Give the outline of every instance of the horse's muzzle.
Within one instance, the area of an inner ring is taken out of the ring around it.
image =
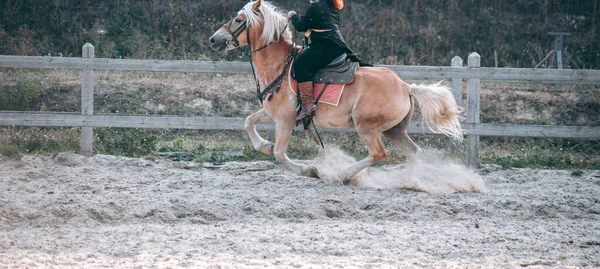
[[[228,44],[228,39],[226,35],[221,32],[223,31],[217,30],[209,39],[209,43],[211,48],[216,51],[223,51],[227,48]]]

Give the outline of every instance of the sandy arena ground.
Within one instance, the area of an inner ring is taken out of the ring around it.
[[[360,176],[356,186],[342,186],[331,179],[337,170],[348,165],[350,160],[338,151],[330,150],[313,162],[327,178],[314,179],[293,175],[274,162],[227,163],[219,166],[98,155],[90,158],[68,153],[51,156],[28,155],[17,158],[0,157],[0,268],[262,268],[266,267],[305,268],[559,268],[600,267],[600,171],[577,172],[522,169],[502,169],[488,165],[474,173],[459,165],[444,163],[420,163],[409,179],[404,165],[375,167]]]

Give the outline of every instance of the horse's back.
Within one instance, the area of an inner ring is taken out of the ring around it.
[[[316,114],[315,121],[319,126],[334,128],[350,128],[363,123],[372,122],[377,125],[377,129],[383,128],[383,129],[392,127],[403,119],[410,109],[410,99],[408,93],[408,85],[401,80],[394,72],[389,69],[382,67],[361,67],[356,70],[354,82],[345,86],[343,94],[337,107],[320,104]]]
[[[383,67],[360,67],[356,72],[357,77],[354,79],[363,80],[369,84],[374,83],[371,87],[360,87],[363,89],[368,90],[373,87],[377,87],[395,89],[400,91],[404,89],[402,89],[401,85],[406,85],[393,71],[387,68]]]

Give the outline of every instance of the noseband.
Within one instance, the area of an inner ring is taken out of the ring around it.
[[[244,30],[248,29],[247,26],[247,21],[245,21],[237,28],[233,31],[231,31],[231,25],[233,21],[234,20],[230,20],[224,27],[231,36],[232,38],[227,40],[225,44],[230,45],[230,42],[233,42],[234,47],[239,48],[239,42],[237,39]],[[247,31],[247,37],[249,38],[249,31]],[[249,43],[249,39],[248,40],[248,44]]]

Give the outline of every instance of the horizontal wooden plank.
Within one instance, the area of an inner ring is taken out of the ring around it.
[[[191,116],[181,116],[151,115],[147,116],[133,115],[98,114],[90,116],[82,115],[75,113],[60,113],[22,112],[2,111],[0,114],[0,126],[41,126],[64,127],[108,127],[131,128],[153,128],[176,129],[193,129],[216,130],[244,130],[244,126],[245,118],[215,117]],[[409,131],[433,134],[430,130],[422,128],[419,124],[414,124],[409,127]],[[258,130],[275,130],[274,123],[261,124],[256,126]],[[355,129],[335,129],[321,128],[318,130],[328,131],[349,132],[353,132]],[[296,130],[303,130],[300,125]]]
[[[577,84],[600,85],[600,70],[546,69],[520,68],[494,68],[484,67],[478,68],[456,67],[412,66],[382,66],[390,69],[395,72],[398,76],[404,80],[445,80],[455,78],[466,79],[479,79],[485,82],[524,83],[555,84]]]
[[[139,128],[157,128],[190,129],[209,129],[232,130],[239,130],[243,129],[244,123],[244,119],[240,118],[216,117],[195,117],[173,116],[162,116],[118,115],[112,114],[82,115],[75,113],[44,113],[0,112],[0,125],[31,126],[47,126],[102,127]]]
[[[244,118],[216,117],[188,116],[145,116],[133,115],[129,116],[109,114],[103,114],[88,116],[72,113],[5,112],[0,112],[0,125],[7,126],[41,126],[108,127],[135,128],[196,129],[219,130],[244,130]],[[464,123],[462,127],[466,134],[483,136],[516,137],[561,138],[592,139],[600,139],[600,126],[566,126],[532,125],[492,124],[487,123],[471,124]],[[426,128],[419,123],[412,122],[407,132],[415,134],[435,134]],[[335,129],[321,128],[318,130],[329,132],[353,132],[355,129]],[[274,123],[257,125],[258,130],[274,130]],[[302,130],[299,126],[296,130]]]
[[[196,61],[174,60],[147,60],[125,59],[118,59],[96,58],[90,59],[71,57],[50,57],[28,56],[8,56],[0,55],[0,67],[27,68],[40,68],[45,69],[52,68],[75,69],[117,70],[118,71],[145,71],[168,72],[188,72],[211,73],[246,74],[251,74],[251,68],[249,62],[219,61]]]
[[[508,82],[529,83],[552,84],[579,84],[600,85],[600,70],[563,69],[544,69],[522,68],[500,68],[482,67],[472,74],[475,76],[479,76],[482,81],[493,82]]]
[[[600,139],[600,126],[566,126],[544,125],[526,125],[504,124],[493,124],[487,123],[469,124],[465,123],[460,126],[470,134],[484,136],[509,137],[525,137],[548,138],[563,138],[586,139]]]
[[[76,69],[117,70],[172,72],[190,72],[236,74],[251,74],[251,68],[249,62],[221,61],[147,60],[98,58],[88,59],[73,57],[10,56],[0,55],[0,67],[25,68],[53,68]],[[485,67],[472,69],[465,67],[427,66],[404,66],[380,65],[390,69],[405,80],[446,80],[454,78],[469,79],[478,78],[486,82],[506,82],[529,83],[558,84],[591,84],[600,85],[600,71],[596,70],[547,69],[515,68],[489,68]]]

